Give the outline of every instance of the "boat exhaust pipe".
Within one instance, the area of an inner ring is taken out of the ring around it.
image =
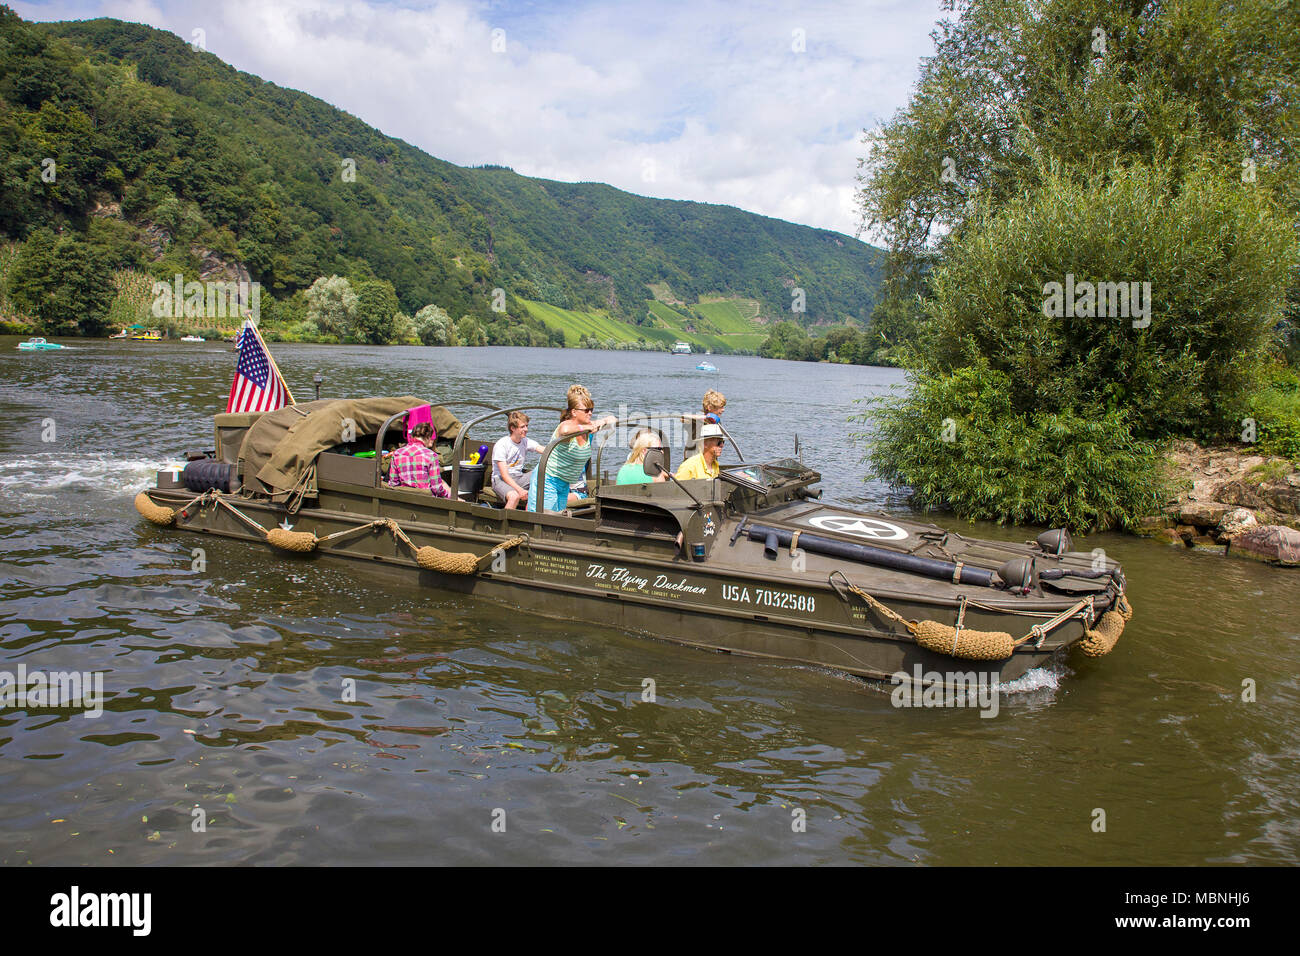
[[[774,530],[769,530],[764,539],[764,553],[766,558],[773,559],[777,557],[779,546],[778,533]]]
[[[999,584],[994,571],[962,564],[907,554],[873,546],[842,541],[800,531],[798,546],[810,552],[839,557],[897,570],[906,571],[953,583],[995,588]],[[751,540],[764,542],[765,557],[775,559],[779,547],[789,547],[793,535],[790,530],[752,524],[745,531]]]

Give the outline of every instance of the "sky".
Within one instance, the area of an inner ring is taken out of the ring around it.
[[[848,0],[775,3],[743,0],[590,0],[586,2],[363,0],[7,0],[28,20],[82,19],[106,16],[149,24],[196,43],[235,67],[280,85],[310,93],[441,159],[461,165],[504,164],[525,175],[568,181],[599,181],[646,196],[728,204],[761,214],[854,235],[860,223],[854,200],[863,133],[905,105],[923,58],[934,51],[930,33],[941,13],[939,0]]]

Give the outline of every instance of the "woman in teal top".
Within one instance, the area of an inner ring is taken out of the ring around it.
[[[591,457],[590,435],[603,428],[616,422],[616,417],[609,416],[598,421],[592,421],[594,406],[589,391],[581,385],[572,385],[567,392],[567,409],[563,419],[551,437],[553,442],[557,437],[572,436],[571,440],[557,444],[547,461],[543,506],[546,511],[561,511],[570,506],[570,485],[582,478]],[[530,484],[528,510],[538,511],[538,481]]]
[[[651,448],[662,448],[662,443],[658,435],[648,429],[642,429],[635,435],[631,451],[626,462],[619,470],[616,480],[618,485],[661,482],[666,480],[666,475],[662,473],[658,476],[653,478],[645,473],[643,464],[647,450]]]

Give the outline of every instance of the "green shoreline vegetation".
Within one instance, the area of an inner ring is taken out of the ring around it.
[[[1167,500],[1162,451],[1177,437],[1208,443],[1253,442],[1259,451],[1300,458],[1300,270],[1296,231],[1300,218],[1300,31],[1278,29],[1296,5],[1258,0],[1170,0],[1138,4],[1098,0],[972,0],[936,31],[937,54],[924,63],[910,103],[868,138],[860,195],[865,221],[886,236],[890,257],[883,311],[909,314],[918,333],[900,349],[910,380],[907,394],[872,401],[861,418],[875,475],[912,488],[916,504],[979,519],[1065,525],[1082,530],[1132,526]]]
[[[268,338],[291,341],[665,348],[678,338],[714,352],[756,352],[769,336],[768,325],[786,316],[806,327],[863,326],[870,320],[879,284],[881,250],[842,235],[711,204],[650,199],[595,183],[564,183],[532,179],[498,166],[459,168],[385,135],[321,100],[244,74],[168,32],[109,19],[31,24],[0,6],[0,320],[19,333],[102,335],[134,323],[181,332],[230,331],[218,316],[154,316],[140,291],[159,281],[254,281],[260,288],[260,320]],[[792,313],[792,290],[807,310]]]

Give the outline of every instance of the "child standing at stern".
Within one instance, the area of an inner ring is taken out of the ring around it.
[[[721,424],[721,416],[726,406],[726,397],[717,391],[710,388],[704,395],[702,399],[702,408],[704,420],[716,424]]]

